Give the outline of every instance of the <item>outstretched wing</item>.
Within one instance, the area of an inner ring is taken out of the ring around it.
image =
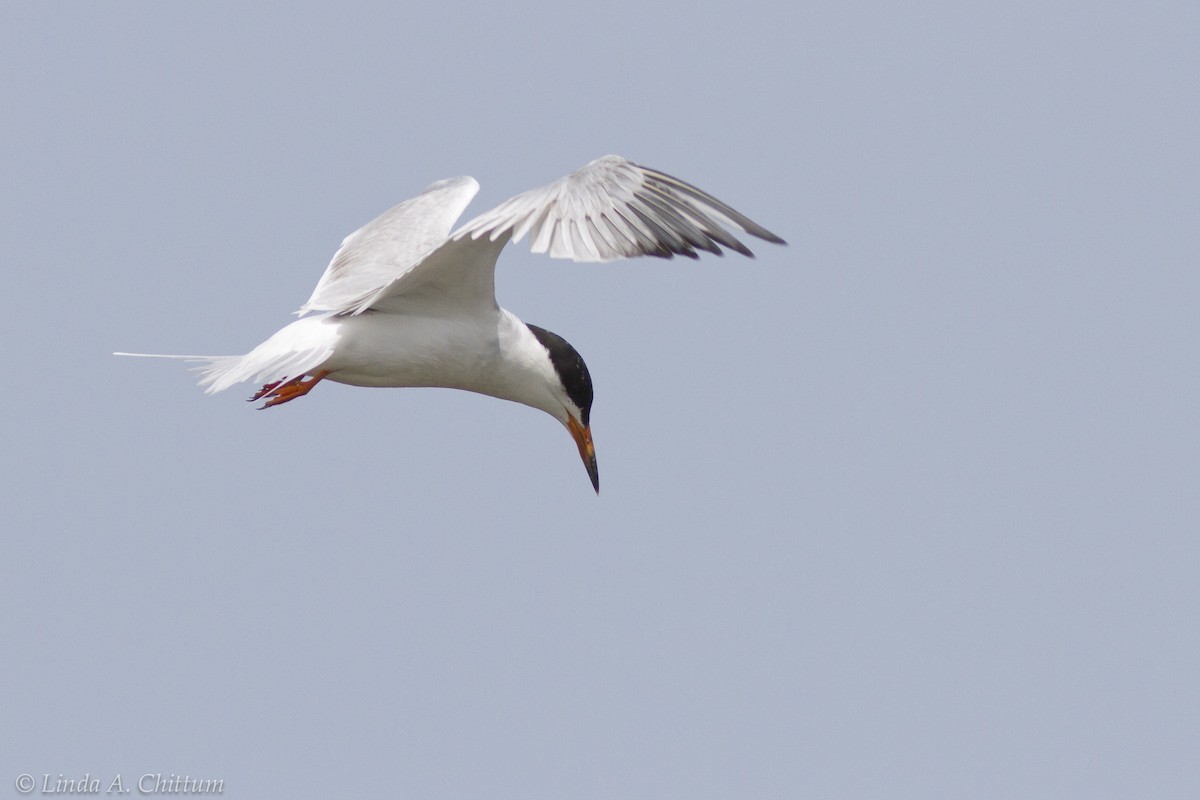
[[[782,239],[709,194],[681,180],[613,154],[593,161],[574,173],[551,184],[519,194],[494,209],[476,217],[451,234],[451,241],[510,238],[515,242],[530,234],[532,252],[584,262],[600,262],[645,255],[669,258],[676,254],[697,258],[699,249],[720,255],[722,246],[751,257],[751,251],[728,231],[731,226],[771,243],[785,244]]]
[[[507,242],[531,235],[533,252],[584,262],[595,262],[647,255],[669,258],[676,254],[697,258],[697,249],[722,255],[722,246],[751,257],[753,253],[728,230],[732,227],[772,243],[786,243],[779,237],[695,186],[612,154],[596,160],[576,172],[549,185],[520,194],[473,219],[449,235],[440,227],[433,229],[434,246],[398,241],[407,230],[395,220],[407,222],[412,213],[399,206],[347,239],[305,309],[321,308],[354,315],[369,309],[398,313],[473,313],[495,308],[494,273],[497,258]],[[409,204],[441,191],[454,199],[453,213],[456,217],[478,188],[472,179],[456,179],[470,184],[436,185]],[[451,203],[429,201],[441,214]],[[345,262],[348,278],[335,273]],[[448,227],[449,213],[437,219]]]
[[[460,177],[436,182],[425,189],[421,194],[394,207],[345,238],[308,300],[298,313],[313,311],[329,311],[341,313],[356,313],[365,309],[364,302],[408,272],[445,241],[453,225],[479,189],[478,183],[471,177]]]

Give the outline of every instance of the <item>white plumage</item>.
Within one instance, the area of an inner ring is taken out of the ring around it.
[[[590,378],[580,356],[559,336],[526,324],[495,303],[493,269],[506,243],[529,237],[532,251],[582,262],[599,262],[642,255],[698,257],[698,249],[721,255],[723,247],[751,257],[751,252],[729,232],[731,227],[779,245],[783,240],[702,190],[666,174],[611,155],[596,160],[567,177],[517,196],[451,230],[480,187],[472,177],[438,181],[346,237],[294,321],[242,356],[164,356],[203,362],[201,384],[210,394],[247,380],[266,384],[252,399],[267,399],[266,408],[304,395],[321,379],[362,386],[458,388],[523,403],[550,413],[571,431],[594,483],[598,485],[589,421],[592,394]]]

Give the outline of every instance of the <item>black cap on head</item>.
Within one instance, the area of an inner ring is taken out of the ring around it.
[[[589,425],[590,410],[593,402],[593,387],[587,367],[579,353],[562,337],[548,330],[526,323],[528,328],[547,351],[553,366],[560,379],[569,398],[580,409],[581,423],[585,426]]]

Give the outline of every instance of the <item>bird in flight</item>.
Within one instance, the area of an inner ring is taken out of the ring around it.
[[[642,256],[698,258],[698,250],[721,255],[723,247],[753,258],[751,251],[730,233],[730,227],[775,244],[785,241],[699,188],[657,170],[609,154],[550,184],[520,194],[454,229],[454,224],[480,187],[472,177],[439,180],[346,237],[295,320],[244,355],[198,356],[116,353],[122,355],[174,358],[202,362],[200,384],[210,394],[248,380],[264,384],[250,399],[270,408],[304,396],[323,380],[368,387],[436,387],[460,389],[521,403],[548,413],[565,426],[573,437],[596,492],[600,486],[590,424],[593,390],[589,372],[579,353],[561,336],[526,322],[496,304],[493,270],[505,245],[529,235],[533,252],[584,263]]]

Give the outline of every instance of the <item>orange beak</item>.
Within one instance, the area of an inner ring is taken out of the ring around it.
[[[579,453],[587,470],[593,486],[598,495],[599,489],[598,470],[594,446],[590,426],[584,426],[573,416],[568,415],[567,425],[570,432],[577,445]]]

